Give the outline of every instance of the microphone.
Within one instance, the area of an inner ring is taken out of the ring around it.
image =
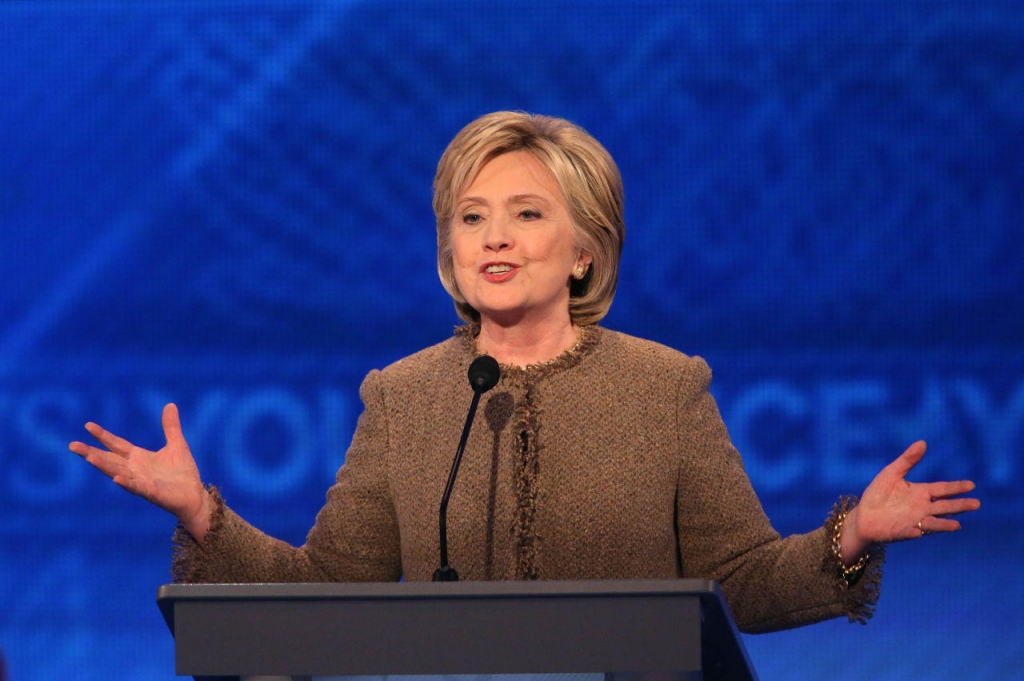
[[[448,564],[447,535],[447,508],[460,464],[481,395],[495,386],[500,378],[500,369],[496,359],[487,355],[482,355],[472,362],[468,371],[468,379],[474,393],[465,424],[457,449],[440,505],[439,516],[440,542],[440,567],[434,572],[433,581],[459,581],[458,573]]]

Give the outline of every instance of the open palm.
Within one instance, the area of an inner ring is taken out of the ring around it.
[[[927,533],[956,531],[961,524],[948,516],[978,509],[981,504],[977,499],[958,497],[975,489],[974,483],[968,480],[945,482],[914,483],[906,480],[907,473],[925,456],[926,444],[920,441],[913,444],[900,456],[882,470],[864,491],[857,509],[856,529],[860,540],[866,543],[883,543],[917,538]]]
[[[72,442],[68,449],[79,455],[127,491],[142,497],[173,514],[185,523],[202,512],[206,495],[196,463],[182,433],[177,406],[168,403],[162,412],[162,423],[167,445],[155,452],[141,448],[91,422],[85,425],[86,429],[105,449],[78,442]]]

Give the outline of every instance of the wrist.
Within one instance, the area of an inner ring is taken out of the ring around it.
[[[862,539],[859,532],[860,506],[855,506],[847,512],[846,517],[840,528],[840,551],[844,565],[848,567],[861,559],[868,551],[871,543]]]
[[[198,508],[192,512],[178,516],[178,521],[187,532],[197,541],[202,542],[210,528],[212,516],[215,504],[210,493],[205,487],[201,485]]]
[[[825,524],[829,539],[829,560],[840,577],[850,586],[857,582],[871,556],[867,552],[868,544],[859,539],[857,528],[859,517],[856,507],[857,497],[842,497],[833,510],[831,516]]]

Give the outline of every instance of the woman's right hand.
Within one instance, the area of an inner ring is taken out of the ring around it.
[[[155,452],[143,449],[107,431],[95,423],[87,423],[85,429],[107,449],[100,448],[76,441],[69,444],[69,449],[82,457],[124,489],[145,499],[175,515],[188,532],[198,541],[202,541],[209,529],[214,504],[210,495],[203,485],[198,468],[182,433],[177,407],[173,403],[163,407],[162,423],[167,445]]]

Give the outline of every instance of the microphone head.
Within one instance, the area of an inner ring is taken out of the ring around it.
[[[474,391],[482,394],[495,386],[499,380],[500,376],[500,369],[498,363],[493,357],[486,355],[482,355],[474,360],[469,367],[468,374],[469,381]]]

